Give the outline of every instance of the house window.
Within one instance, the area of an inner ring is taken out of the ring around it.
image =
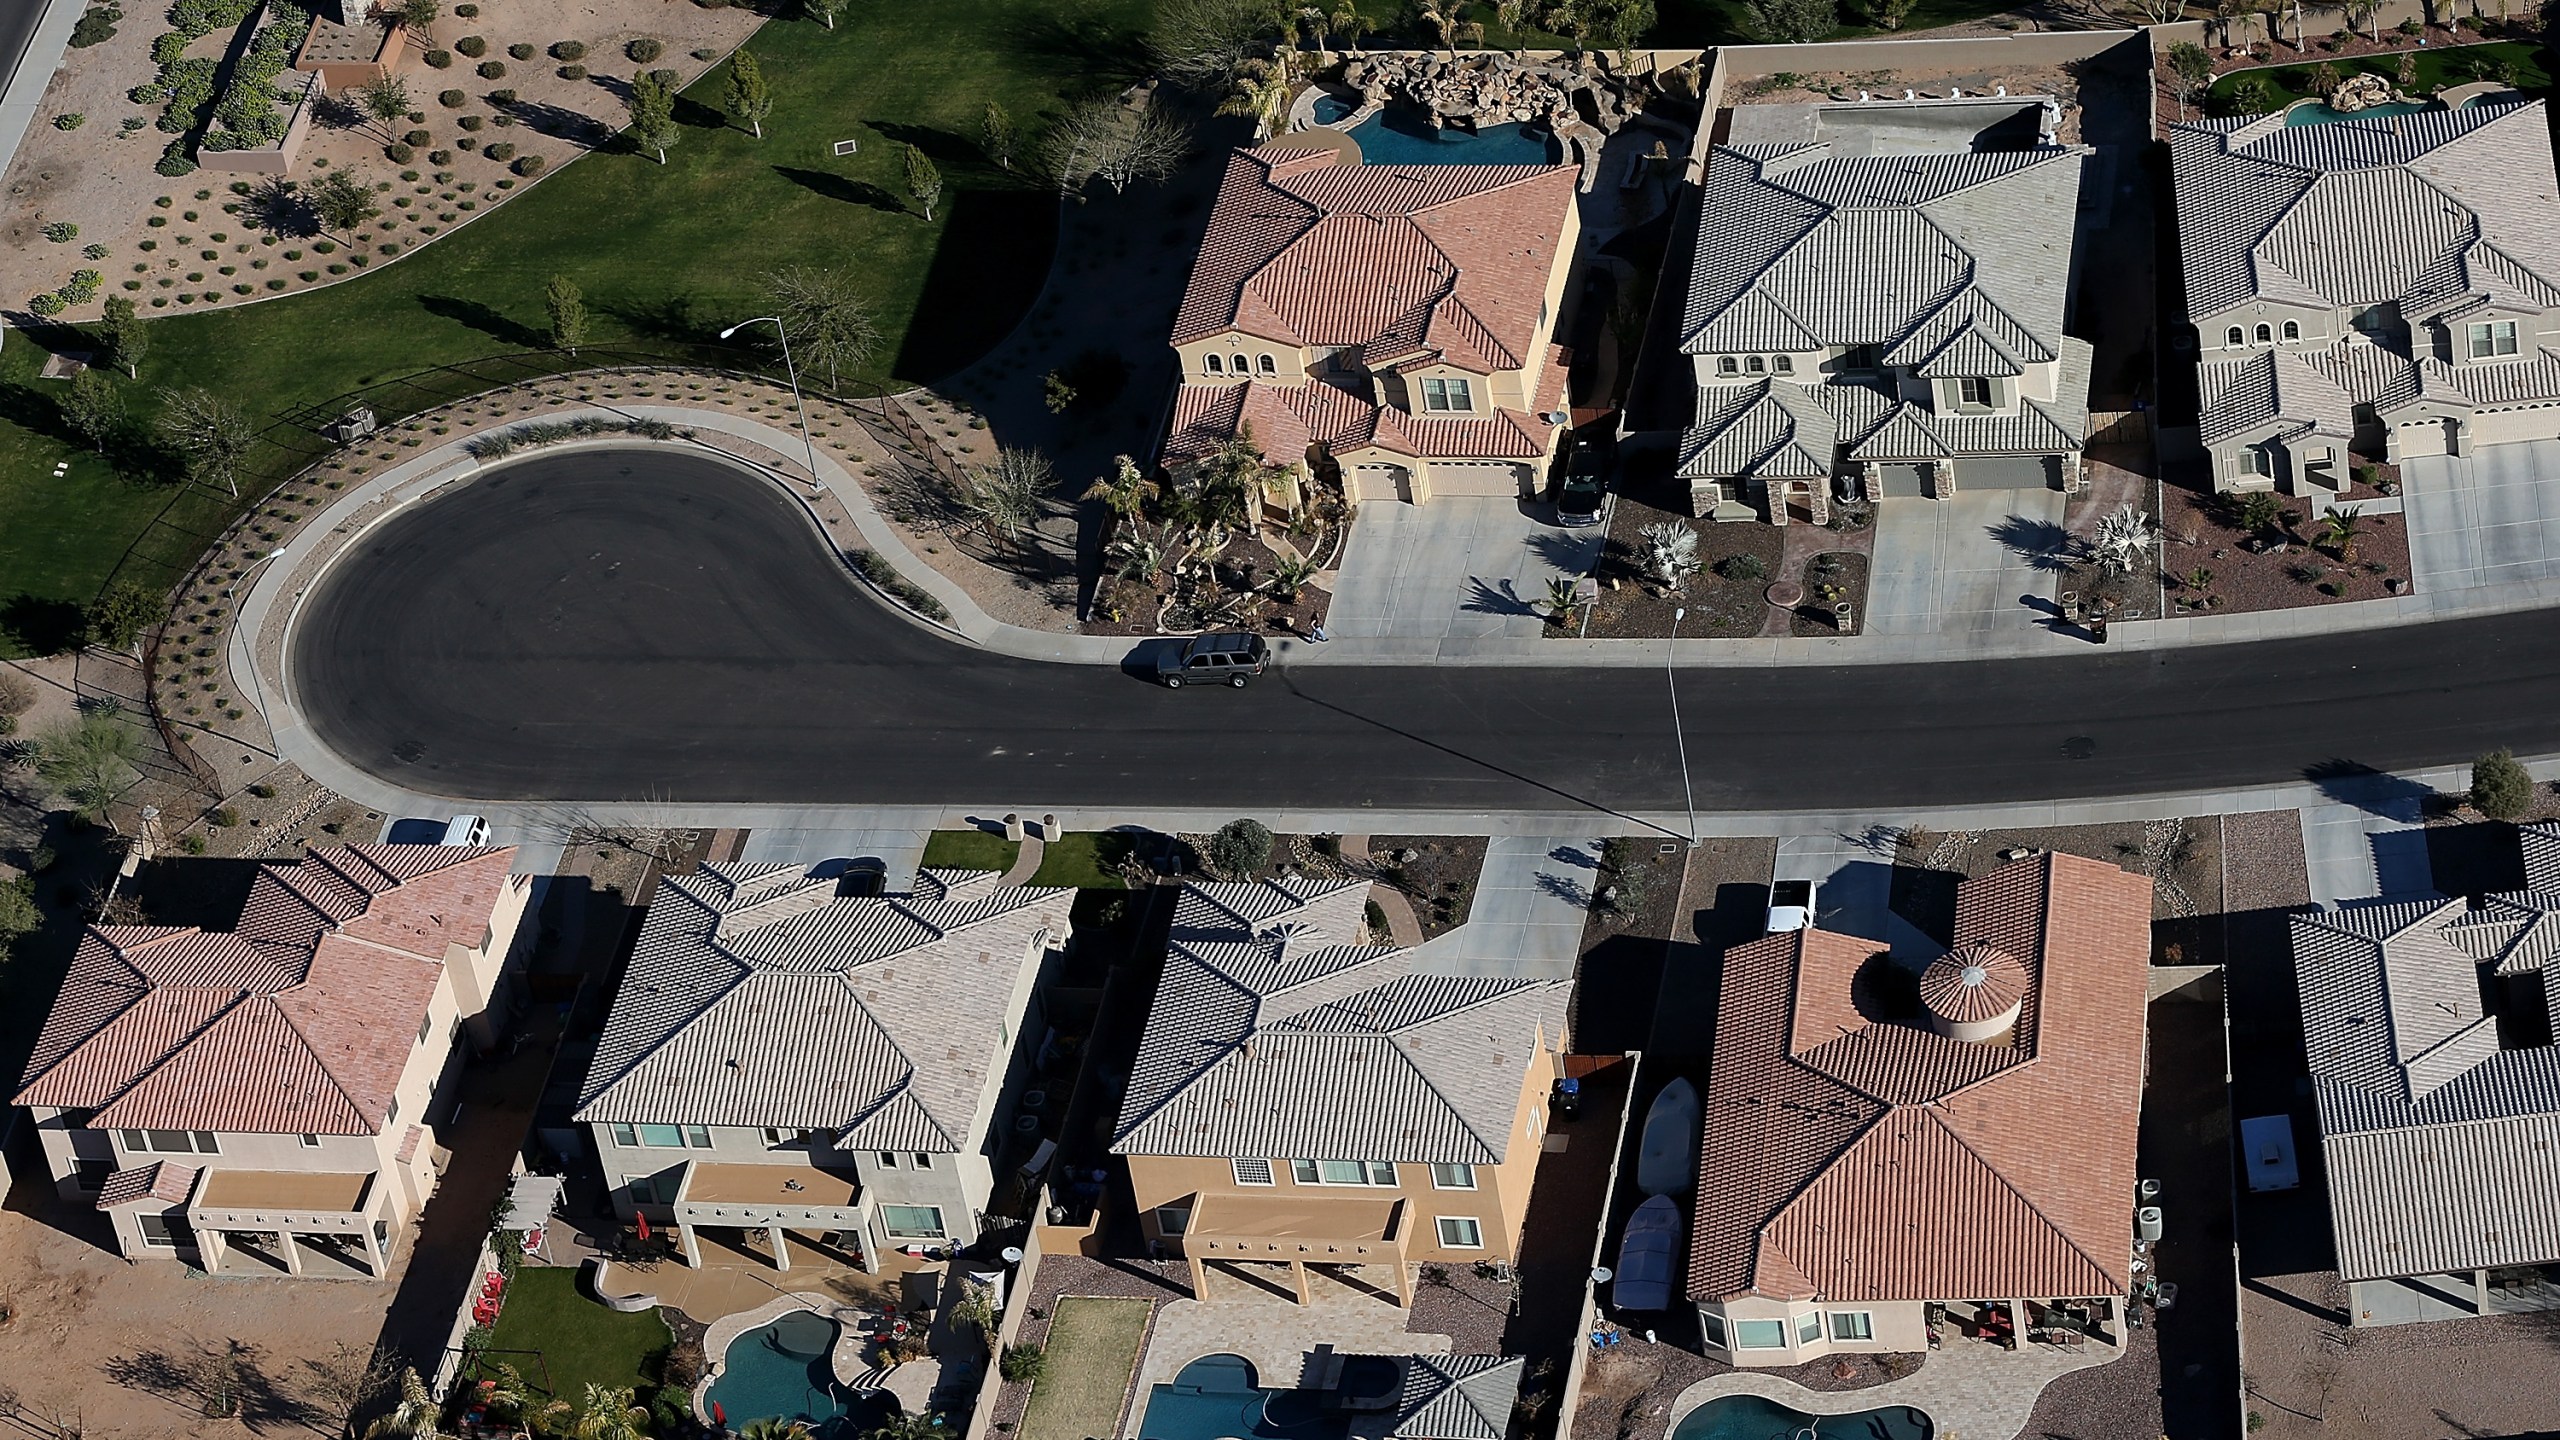
[[[1733,1322],[1734,1348],[1746,1350],[1788,1349],[1786,1322],[1778,1319],[1760,1319],[1756,1320],[1737,1320]]]
[[[1433,378],[1424,380],[1423,389],[1426,412],[1472,411],[1471,387],[1466,378]]]
[[[1223,375],[1223,361],[1221,356],[1212,353],[1204,356],[1203,362],[1206,373],[1210,375]]]
[[[1396,1167],[1390,1162],[1346,1160],[1292,1160],[1293,1178],[1297,1184],[1318,1185],[1360,1185],[1393,1186],[1397,1184]]]
[[[933,1206],[882,1205],[880,1209],[883,1225],[892,1238],[946,1238],[942,1208]]]
[[[143,1245],[154,1248],[173,1249],[192,1240],[192,1229],[184,1220],[167,1213],[155,1214],[137,1214],[137,1220]]]
[[[2237,466],[2241,473],[2263,477],[2272,477],[2274,473],[2274,458],[2271,448],[2266,446],[2254,446],[2243,449],[2237,456]]]
[[[2475,359],[2518,354],[2517,326],[2511,321],[2470,324],[2467,328],[2469,344],[2469,357]]]
[[[2301,340],[2301,331],[2298,322],[2291,320],[2283,321],[2282,336],[2285,341],[2292,342]]]
[[[1778,355],[1773,358],[1772,365],[1774,372],[1781,375],[1791,375],[1794,370],[1791,356],[1785,355]]]
[[[2352,323],[2359,330],[2367,332],[2378,332],[2387,327],[2387,317],[2385,307],[2381,305],[2373,305],[2365,308],[2357,313]]]
[[[2226,344],[2231,347],[2239,347],[2245,343],[2245,335],[2243,329],[2238,326],[2233,326],[2228,329]]]
[[[1185,1205],[1159,1207],[1156,1213],[1158,1233],[1166,1238],[1179,1237],[1186,1233],[1192,1207]]]
[[[427,1041],[432,1029],[432,1015],[422,1017],[417,1034],[417,1044],[424,1045]]]
[[[1795,1324],[1797,1340],[1799,1344],[1811,1344],[1820,1342],[1823,1337],[1823,1321],[1820,1312],[1809,1312],[1797,1317]]]
[[[385,1129],[397,1121],[400,1109],[398,1098],[394,1095],[387,1104],[384,1125]]]
[[[1763,357],[1756,355],[1747,357],[1746,368],[1749,373],[1757,375],[1765,373],[1766,365]]]
[[[627,1148],[636,1147],[639,1143],[634,1126],[626,1123],[613,1123],[610,1128],[613,1142],[617,1147]]]
[[[174,1130],[143,1130],[127,1129],[119,1132],[124,1148],[129,1151],[140,1153],[185,1154],[191,1153],[220,1154],[215,1136],[209,1132]]]
[[[933,1168],[933,1159],[930,1153],[924,1152],[913,1152],[912,1159],[914,1168],[918,1170],[928,1170]]]
[[[626,1189],[630,1200],[634,1205],[655,1204],[658,1200],[654,1179],[650,1176],[626,1176]]]
[[[1434,1188],[1448,1190],[1472,1190],[1476,1188],[1475,1168],[1469,1164],[1433,1164],[1430,1168]]]
[[[683,1148],[685,1143],[684,1127],[670,1124],[641,1124],[636,1127],[640,1145],[652,1148]]]
[[[1736,357],[1730,356],[1723,356],[1718,358],[1717,371],[1720,376],[1732,377],[1739,375],[1739,363]]]
[[[1273,355],[1267,353],[1259,356],[1258,364],[1260,372],[1265,375],[1276,375],[1276,361]]]
[[[1835,1341],[1871,1341],[1874,1337],[1871,1311],[1840,1311],[1829,1313],[1830,1336]]]
[[[1841,362],[1842,370],[1852,372],[1871,372],[1880,369],[1880,352],[1876,346],[1855,346],[1846,351]]]
[[[1700,1317],[1706,1343],[1721,1349],[1730,1348],[1725,1323],[1722,1317],[1715,1315],[1702,1313]]]
[[[300,1135],[300,1143],[303,1148],[320,1148],[322,1142],[318,1134],[307,1133]]]
[[[806,1129],[767,1127],[763,1133],[768,1147],[806,1146],[813,1137],[813,1131]]]
[[[1455,1249],[1483,1249],[1481,1227],[1475,1218],[1443,1216],[1436,1219],[1437,1237],[1442,1248]]]
[[[1269,1159],[1234,1158],[1231,1163],[1235,1183],[1242,1186],[1271,1186],[1276,1182]]]
[[[1963,405],[1988,408],[1992,403],[1990,380],[1983,377],[1958,377],[1958,402]]]
[[[888,1170],[895,1170],[900,1168],[898,1156],[892,1152],[878,1152],[877,1159],[881,1168]]]
[[[683,1129],[684,1142],[687,1147],[707,1149],[712,1148],[713,1143],[707,1127],[699,1125],[685,1125]]]
[[[2259,323],[2255,328],[2255,340],[2261,344],[2270,344],[2273,340],[2273,334],[2272,327],[2265,323]]]

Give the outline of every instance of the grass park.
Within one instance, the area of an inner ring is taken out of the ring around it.
[[[765,311],[764,274],[795,263],[848,268],[866,285],[883,341],[858,388],[933,382],[989,349],[1030,305],[1046,273],[1059,211],[1054,188],[991,163],[976,142],[985,105],[1002,104],[1032,145],[1044,120],[1077,98],[1118,89],[1144,74],[1155,0],[957,0],[940,6],[857,4],[833,30],[797,15],[768,23],[751,41],[776,99],[761,141],[720,113],[727,67],[717,67],[687,90],[676,108],[681,137],[665,161],[620,142],[581,158],[480,219],[340,284],[266,302],[163,316],[147,310],[140,376],[115,383],[136,441],[96,453],[79,440],[62,409],[63,383],[37,378],[49,350],[91,348],[75,329],[39,329],[0,347],[0,656],[55,652],[78,643],[82,610],[117,579],[155,590],[176,580],[240,509],[327,448],[317,429],[360,400],[387,421],[512,380],[588,365],[647,360],[772,369],[766,352],[715,340],[722,328]],[[166,390],[212,391],[258,427],[261,443],[244,468],[243,493],[182,482],[176,458],[149,437]],[[1733,38],[1743,22],[1736,0],[1660,0],[1652,43],[1689,45]],[[593,326],[577,360],[548,350],[543,294],[555,274],[582,288]],[[942,202],[927,221],[904,184],[903,145],[929,154],[945,178]],[[1416,23],[1401,0],[1357,0],[1379,44],[1404,43]],[[1977,16],[1998,0],[1922,0],[1901,22],[1905,30]],[[1554,36],[1503,26],[1493,4],[1467,3],[1462,15],[1486,26],[1486,44],[1560,44]],[[167,183],[180,200],[222,182],[202,173]],[[1844,33],[1863,32],[1864,8],[1839,11]]]

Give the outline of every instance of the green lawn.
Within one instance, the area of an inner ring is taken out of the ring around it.
[[[1134,1377],[1151,1306],[1142,1300],[1071,1297],[1058,1301],[1046,1342],[1046,1364],[1040,1379],[1035,1382],[1020,1429],[1019,1440],[1080,1440],[1114,1433]]]
[[[2433,46],[2414,50],[2416,78],[2412,93],[2422,94],[2477,80],[2503,80],[2502,67],[2512,66],[2514,86],[2528,95],[2540,95],[2551,89],[2552,56],[2538,44],[2508,41],[2455,47]],[[2217,79],[2208,95],[2207,108],[2215,114],[2240,113],[2239,91],[2254,80],[2263,79],[2272,89],[2272,102],[2266,114],[2302,98],[2317,98],[2326,93],[2314,74],[2324,63],[2341,80],[2355,73],[2376,73],[2396,78],[2400,56],[2394,53],[2241,70]]]
[[[1133,76],[1150,0],[953,0],[953,4],[864,6],[832,32],[805,20],[769,22],[753,42],[778,100],[761,143],[716,115],[725,67],[696,83],[679,113],[685,133],[666,166],[614,147],[579,160],[479,221],[345,285],[240,309],[152,318],[140,383],[126,386],[129,410],[148,419],[158,386],[206,385],[273,429],[259,468],[272,478],[319,444],[307,427],[331,419],[351,393],[438,367],[537,349],[548,277],[565,273],[584,289],[593,320],[588,362],[618,353],[760,365],[760,354],[715,342],[718,329],[761,312],[761,274],[795,261],[850,266],[872,290],[885,340],[871,381],[933,379],[973,359],[1011,327],[1044,278],[1056,221],[1055,193],[986,164],[975,143],[984,104],[1002,102],[1026,131],[1068,98]],[[0,357],[0,654],[60,644],[68,608],[87,602],[133,551],[132,579],[170,581],[230,515],[230,498],[168,483],[166,457],[139,456],[117,469],[71,445],[57,409],[58,384],[36,380],[41,348],[13,335]],[[369,397],[386,419],[487,386],[507,370],[551,368],[548,358],[384,389]],[[907,199],[900,146],[910,142],[936,159],[947,188],[932,224]],[[200,174],[167,184],[183,205],[201,188],[227,200],[221,179]],[[833,157],[836,140],[859,139],[859,154]],[[385,161],[368,178],[395,178]]]
[[[614,1312],[577,1291],[575,1268],[527,1268],[518,1271],[495,1326],[488,1361],[490,1374],[498,1363],[513,1364],[528,1384],[575,1400],[589,1383],[646,1391],[654,1382],[655,1356],[672,1342],[669,1328],[654,1310],[631,1315]],[[539,1351],[540,1363],[530,1355],[510,1352]]]
[[[930,836],[921,861],[923,867],[1008,872],[1020,850],[1020,843],[1006,840],[1001,835],[979,830],[934,831]]]
[[[1115,865],[1132,851],[1132,842],[1128,836],[1115,832],[1070,832],[1044,847],[1040,864],[1031,881],[1038,886],[1068,886],[1086,889],[1126,889]]]

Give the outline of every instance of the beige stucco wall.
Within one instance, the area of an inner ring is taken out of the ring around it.
[[[1922,1302],[1892,1301],[1819,1303],[1811,1301],[1793,1303],[1755,1296],[1699,1305],[1701,1317],[1716,1317],[1726,1322],[1728,1342],[1736,1338],[1735,1322],[1750,1320],[1777,1320],[1783,1323],[1787,1345],[1777,1349],[1740,1349],[1706,1344],[1707,1355],[1741,1366],[1788,1366],[1833,1354],[1894,1352],[1913,1353],[1927,1349],[1925,1306]],[[1870,1315],[1874,1339],[1863,1341],[1831,1341],[1830,1316],[1833,1311],[1864,1311]],[[1820,1316],[1821,1338],[1810,1343],[1798,1339],[1797,1322],[1806,1315]]]

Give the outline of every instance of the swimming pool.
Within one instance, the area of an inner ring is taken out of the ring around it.
[[[1154,1386],[1140,1428],[1140,1440],[1341,1440],[1348,1432],[1348,1413],[1325,1406],[1323,1392],[1262,1389],[1250,1362],[1233,1354],[1215,1354],[1187,1363],[1172,1382]],[[1336,1394],[1363,1395],[1392,1393],[1398,1378],[1397,1362],[1384,1356],[1347,1356]]]
[[[1333,125],[1357,112],[1360,103],[1357,99],[1330,92],[1326,92],[1317,96],[1312,105],[1311,114],[1316,123],[1323,125]]]
[[[761,1418],[795,1419],[813,1423],[820,1440],[849,1440],[879,1426],[898,1410],[897,1400],[883,1392],[855,1392],[836,1381],[831,1358],[839,1328],[836,1322],[804,1309],[783,1315],[766,1325],[739,1335],[727,1348],[724,1367],[712,1383],[706,1399],[733,1429]]]
[[[1686,1416],[1672,1432],[1669,1440],[1808,1440],[1912,1440],[1930,1440],[1934,1427],[1923,1412],[1909,1407],[1887,1407],[1844,1415],[1810,1416],[1758,1396],[1738,1395],[1710,1400]]]
[[[1453,126],[1436,130],[1417,112],[1404,106],[1387,106],[1348,132],[1359,145],[1365,163],[1538,165],[1556,162],[1562,147],[1544,127],[1521,123],[1507,123],[1470,131]]]
[[[2284,124],[2294,126],[2350,120],[2374,119],[2416,113],[2438,107],[2431,103],[2388,102],[2352,112],[2339,112],[2322,102],[2316,102],[2295,106],[2285,111]]]

